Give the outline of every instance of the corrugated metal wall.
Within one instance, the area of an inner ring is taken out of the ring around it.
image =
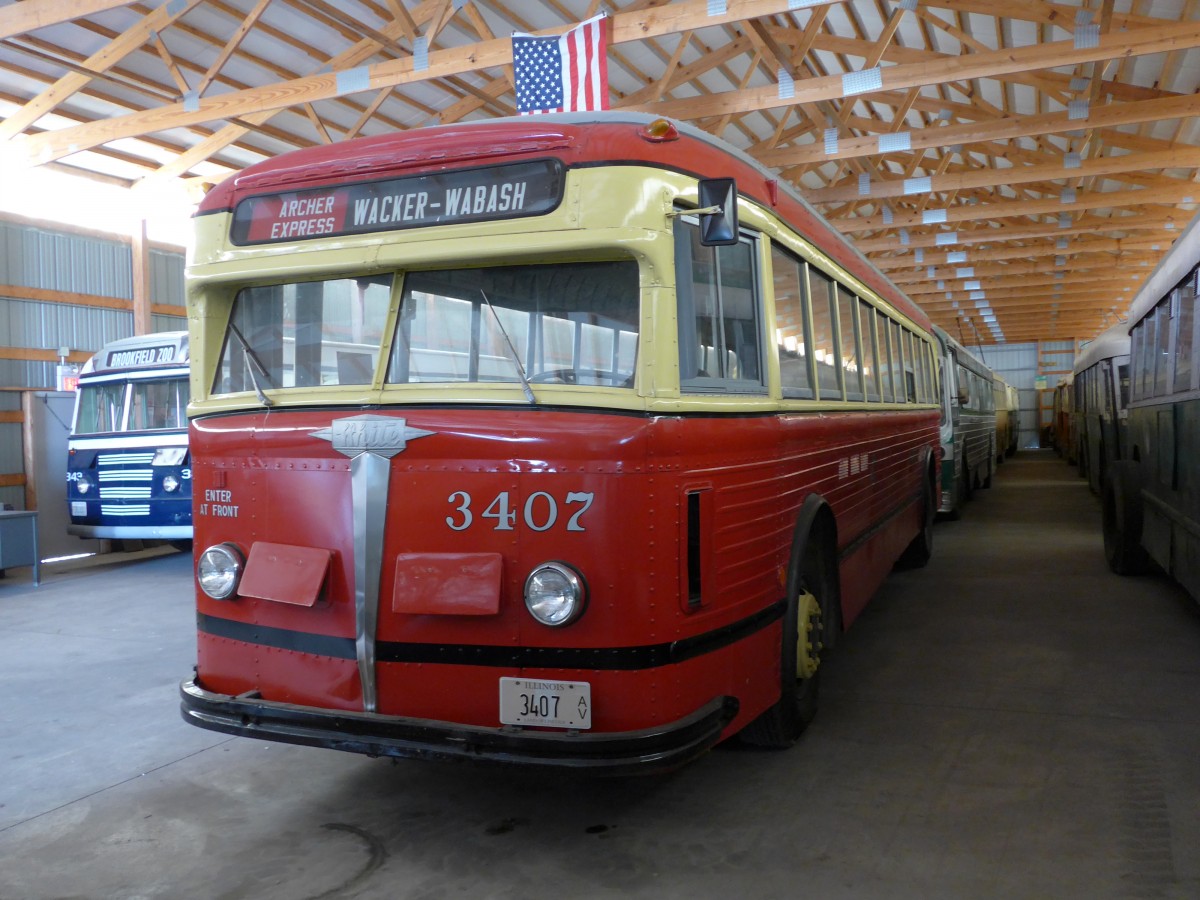
[[[1035,388],[1038,360],[1037,344],[1032,343],[994,345],[983,349],[984,360],[989,367],[1011,385],[1017,388],[1020,396],[1020,430],[1018,446],[1023,449],[1039,447],[1040,435],[1038,423],[1038,410],[1039,396]]]
[[[66,232],[0,219],[0,285],[97,295],[132,300],[132,259],[130,242],[118,238]],[[0,293],[0,347],[52,350],[65,346],[73,350],[94,351],[108,341],[133,335],[133,319],[131,311],[3,298]],[[184,253],[150,248],[150,284],[152,303],[183,306],[184,300]],[[0,359],[0,385],[14,387],[55,388],[54,362]],[[152,315],[152,329],[158,331],[186,329],[185,316]]]
[[[109,341],[133,335],[133,312],[55,302],[41,302],[4,296],[3,286],[85,294],[131,300],[133,287],[131,242],[115,237],[75,232],[0,218],[0,347],[21,350],[57,350],[62,347],[91,353]],[[184,254],[153,247],[149,250],[150,289],[153,304],[184,305]],[[56,362],[0,358],[0,387],[47,389],[56,388]],[[0,427],[0,475],[23,473],[22,428],[20,422],[1,422]],[[186,329],[186,317],[153,314],[150,327],[156,331]],[[0,487],[0,502],[23,510],[25,495],[23,486]],[[18,391],[0,391],[0,411],[21,410],[21,395]]]

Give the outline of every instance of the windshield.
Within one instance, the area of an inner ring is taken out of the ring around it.
[[[189,397],[189,385],[186,378],[168,380],[132,382],[128,430],[154,430],[183,429],[187,426],[186,409]]]
[[[79,389],[75,429],[74,434],[91,434],[113,432],[121,430],[123,426],[125,397],[127,384],[121,381],[90,385],[80,384]]]
[[[252,287],[240,291],[235,301],[214,388],[216,394],[255,390],[257,385],[265,389],[338,385],[371,384],[378,359],[391,291],[391,275]]]
[[[189,397],[189,385],[186,377],[171,379],[116,381],[80,385],[74,434],[79,435],[126,431],[179,430],[187,427],[186,410]]]
[[[516,382],[523,371],[529,382],[631,387],[638,344],[639,293],[637,264],[632,261],[502,267],[410,273],[406,279],[400,319],[387,377],[391,383],[437,382]]]
[[[390,384],[463,383],[546,383],[632,387],[639,335],[639,283],[637,262],[623,261],[407,272],[385,378]],[[338,385],[371,385],[378,365],[392,291],[393,275],[249,287],[236,296],[214,385],[214,394]]]

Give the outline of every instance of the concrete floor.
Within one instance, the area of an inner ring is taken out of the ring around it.
[[[1200,608],[1164,578],[1119,579],[1103,565],[1098,503],[1072,469],[1050,453],[1033,451],[1005,463],[992,490],[978,493],[960,522],[937,524],[935,558],[925,570],[895,574],[841,644],[824,677],[822,714],[799,745],[782,754],[723,747],[669,777],[611,781],[542,777],[503,770],[387,760],[226,737],[187,726],[178,718],[177,682],[192,669],[194,645],[189,558],[175,553],[65,571],[49,566],[38,589],[21,569],[0,582],[0,899],[194,898],[434,900],[438,898],[922,898],[1200,898]]]

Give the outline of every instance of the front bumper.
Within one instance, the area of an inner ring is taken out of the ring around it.
[[[193,539],[193,525],[129,525],[123,526],[76,524],[68,524],[67,529],[68,534],[87,539],[147,539],[164,540]]]
[[[487,762],[525,766],[545,770],[575,771],[616,775],[653,772],[676,768],[703,754],[718,741],[726,725],[736,716],[739,704],[735,697],[716,697],[696,711],[670,724],[634,731],[606,733],[544,731],[511,727],[494,728],[350,711],[335,711],[263,700],[256,696],[232,696],[208,692],[193,678],[181,683],[182,717],[192,725],[224,733],[380,756]]]

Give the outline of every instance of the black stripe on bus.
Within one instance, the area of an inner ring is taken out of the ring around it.
[[[376,657],[378,662],[446,664],[510,668],[548,668],[628,671],[653,668],[680,662],[723,649],[757,632],[783,617],[786,602],[779,600],[750,616],[724,627],[680,640],[649,645],[603,648],[554,648],[414,643],[379,641],[376,645]],[[328,636],[235,621],[198,612],[197,628],[202,633],[252,644],[347,660],[355,660],[355,641],[350,638]]]

